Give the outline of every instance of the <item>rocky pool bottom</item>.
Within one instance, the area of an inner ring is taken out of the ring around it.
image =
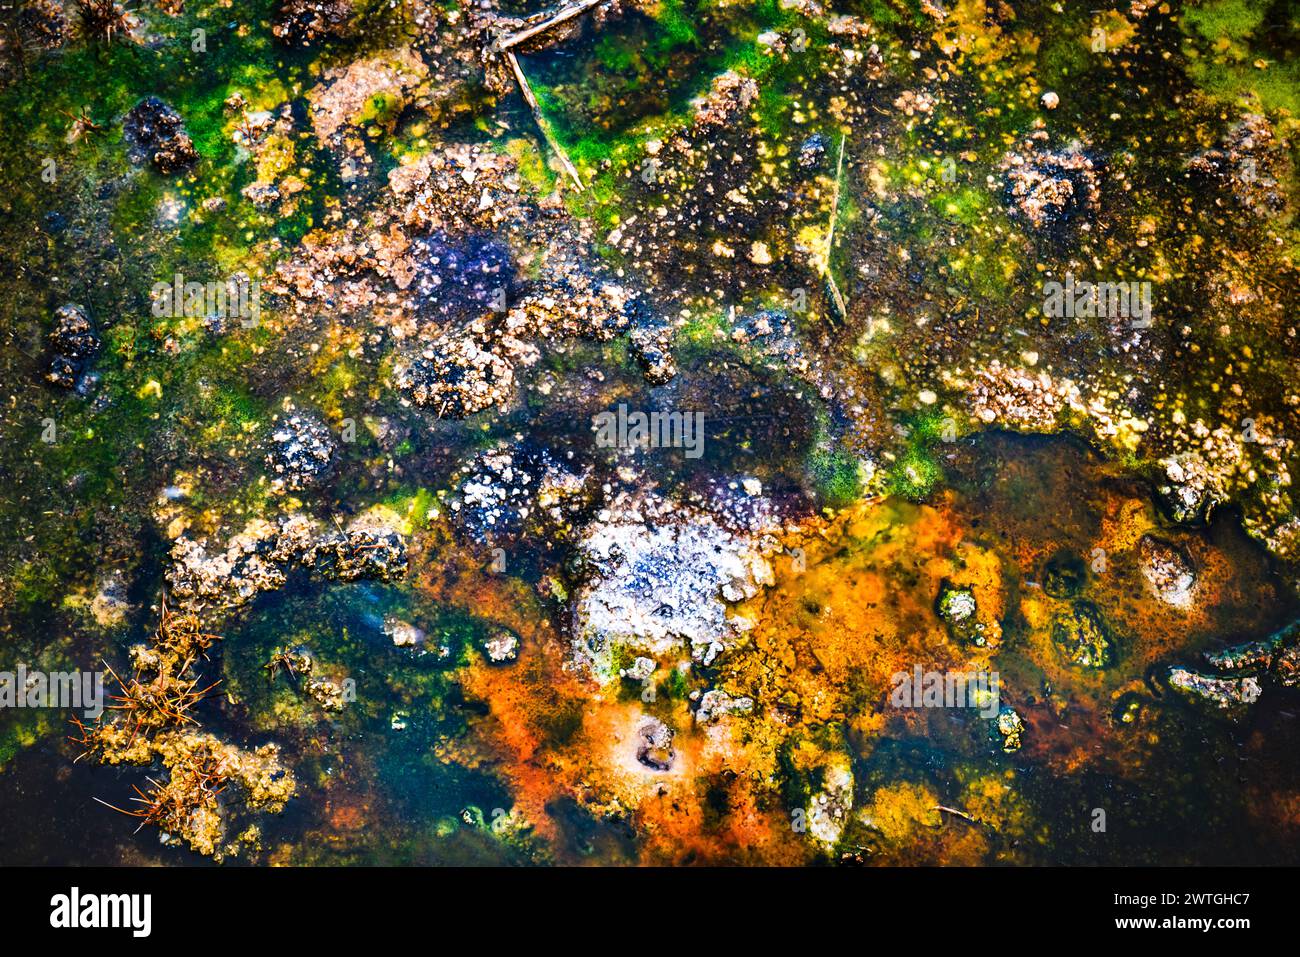
[[[237,610],[193,661],[202,686],[222,680],[192,711],[202,725],[151,742],[153,766],[77,760],[76,727],[45,719],[4,762],[0,857],[9,863],[110,864],[245,862],[286,864],[727,863],[751,864],[1280,863],[1295,860],[1300,833],[1295,602],[1265,554],[1224,510],[1199,527],[1171,523],[1146,484],[1069,439],[987,433],[941,451],[946,487],[921,504],[896,498],[868,501],[769,536],[746,536],[714,516],[637,501],[597,518],[556,577],[495,571],[433,521],[407,542],[405,575],[332,579],[296,571]],[[95,802],[124,806],[181,753],[202,750],[244,776],[211,799],[216,844],[206,849]],[[981,685],[964,707],[935,707],[943,698],[900,699],[898,675],[997,675],[997,700]],[[157,627],[156,615],[114,653],[119,663]]]

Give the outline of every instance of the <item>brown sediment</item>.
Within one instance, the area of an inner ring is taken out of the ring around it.
[[[889,688],[891,676],[920,664],[927,668],[985,667],[998,643],[1005,599],[999,558],[968,535],[950,505],[929,506],[892,501],[858,506],[843,513],[828,526],[789,545],[803,549],[807,568],[801,571],[793,561],[775,561],[776,585],[743,608],[757,620],[751,639],[758,654],[741,655],[724,666],[727,688],[771,702],[781,702],[805,724],[844,720],[870,725],[874,709]],[[984,647],[960,648],[950,641],[932,607],[944,580],[960,583],[973,591],[989,643]]]

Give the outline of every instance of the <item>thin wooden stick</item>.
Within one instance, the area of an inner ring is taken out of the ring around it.
[[[832,274],[828,268],[826,275],[827,284],[832,295],[832,299],[842,317],[847,317],[847,308],[846,303]]]
[[[956,816],[965,820],[973,825],[987,827],[991,830],[997,831],[993,826],[985,823],[974,818],[970,815],[960,810],[942,805],[935,805],[932,810],[944,812]]]
[[[500,48],[503,52],[533,37],[575,17],[589,9],[607,0],[580,0],[582,1],[565,8],[546,20],[536,25],[525,29],[501,41]]]
[[[836,175],[834,185],[831,217],[826,244],[827,260],[828,264],[833,242],[841,190],[843,161],[845,148],[846,136],[842,133],[837,163]]]
[[[584,188],[578,173],[564,150],[551,130],[549,124],[543,115],[527,79],[513,51],[506,50],[505,55],[511,66],[526,102],[530,108],[543,135],[552,149],[558,156],[567,173],[572,179],[579,193]]]
[[[830,221],[826,243],[824,262],[825,277],[832,294],[832,298],[842,317],[847,318],[847,309],[845,301],[835,280],[831,265],[835,228],[838,216],[838,209],[841,191],[842,173],[846,136],[842,132],[835,180]]]

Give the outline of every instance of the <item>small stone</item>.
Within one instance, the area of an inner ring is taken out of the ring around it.
[[[272,485],[277,489],[298,492],[317,486],[325,480],[332,470],[336,447],[333,435],[325,424],[316,418],[302,413],[293,412],[279,418],[272,429],[269,447],[265,457],[266,464],[273,474]]]
[[[1196,580],[1195,571],[1190,558],[1184,548],[1151,535],[1144,535],[1138,545],[1142,572],[1155,596],[1164,603],[1179,607],[1186,607],[1191,604],[1193,588]]]
[[[418,647],[423,645],[427,637],[426,632],[413,624],[390,615],[385,618],[383,626],[384,634],[390,638],[396,647]]]
[[[160,173],[172,173],[193,165],[198,158],[193,142],[184,128],[181,116],[173,107],[156,97],[150,96],[140,101],[125,117],[122,124],[123,134],[129,146],[129,158],[138,165],[148,162]]]
[[[49,342],[53,353],[46,379],[51,383],[65,389],[79,388],[91,359],[99,352],[101,341],[95,332],[87,311],[80,305],[69,303],[58,308],[55,313],[55,324],[49,335]]]
[[[1004,706],[1000,709],[997,719],[997,730],[1003,741],[1002,750],[1007,753],[1013,753],[1021,748],[1024,729],[1024,724],[1022,719],[1016,711],[1008,706]]]
[[[811,136],[801,144],[798,159],[799,166],[803,169],[812,169],[822,164],[826,151],[826,142],[824,137],[818,133]]]
[[[503,629],[494,634],[483,643],[484,651],[489,661],[494,664],[507,664],[517,660],[520,643],[519,637],[510,631]]]
[[[672,745],[673,732],[661,721],[652,717],[646,717],[638,727],[636,756],[639,763],[655,771],[669,771],[676,757]]]
[[[1059,105],[1060,99],[1057,93],[1052,91],[1048,91],[1042,94],[1041,103],[1044,108],[1049,110],[1053,110]]]
[[[978,620],[976,598],[971,588],[957,586],[945,580],[941,583],[938,597],[935,604],[936,614],[944,623],[951,638],[964,644],[982,647],[987,643],[983,623]]]
[[[696,714],[696,721],[700,724],[706,724],[731,714],[743,714],[750,713],[753,709],[754,703],[752,698],[746,697],[733,697],[723,690],[711,690],[702,695]]]
[[[641,682],[647,679],[656,670],[657,664],[653,659],[642,656],[638,656],[630,667],[620,670],[620,676],[635,682]]]

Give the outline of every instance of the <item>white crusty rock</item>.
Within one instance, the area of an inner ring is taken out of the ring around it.
[[[587,579],[576,593],[573,606],[573,659],[603,685],[619,675],[612,658],[616,646],[658,660],[670,660],[685,653],[706,666],[737,642],[750,623],[732,614],[727,604],[753,597],[762,585],[772,582],[772,568],[749,539],[727,532],[706,515],[668,507],[663,501],[628,507],[589,527],[579,546],[579,563]]]

